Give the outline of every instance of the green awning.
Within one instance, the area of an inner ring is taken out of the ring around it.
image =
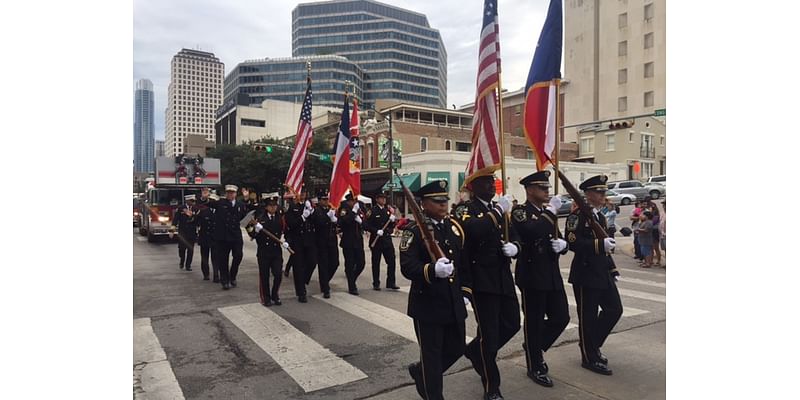
[[[418,190],[421,186],[421,173],[412,173],[401,176],[403,184],[411,190],[412,192]],[[397,192],[401,192],[402,188],[399,181],[397,176],[394,174],[392,181],[393,191]],[[383,191],[390,191],[389,183],[383,186]]]
[[[446,180],[448,184],[448,188],[450,185],[450,172],[428,172],[426,176],[426,179],[425,184],[427,184],[433,181],[438,180]]]
[[[458,188],[460,189],[465,179],[465,172],[459,172],[458,175]]]

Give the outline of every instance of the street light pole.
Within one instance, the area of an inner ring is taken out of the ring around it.
[[[391,110],[387,117],[389,122],[388,127],[388,134],[389,156],[388,165],[390,182],[394,181],[393,180],[392,172],[393,166],[393,146],[392,129],[392,125]],[[394,187],[392,184],[390,187],[390,204],[395,207],[394,200]]]

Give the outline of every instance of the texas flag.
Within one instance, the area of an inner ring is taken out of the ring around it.
[[[556,124],[556,117],[557,89],[561,76],[560,72],[562,48],[562,0],[551,0],[547,16],[541,32],[527,80],[526,86],[523,119],[523,127],[528,144],[534,151],[536,158],[537,170],[542,170],[558,156],[554,152],[558,130]]]
[[[332,207],[338,208],[343,197],[348,188],[352,188],[354,196],[360,195],[360,150],[358,142],[358,123],[357,106],[354,106],[354,116],[350,115],[349,109],[348,96],[345,96],[345,100],[339,128],[333,150],[334,154],[334,160],[329,197]],[[355,129],[351,129],[351,123],[355,123]]]

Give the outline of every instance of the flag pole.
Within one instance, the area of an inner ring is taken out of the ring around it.
[[[560,138],[562,129],[563,121],[561,121],[561,110],[564,104],[561,104],[560,91],[560,79],[554,79],[556,87],[555,91],[556,103],[556,115],[555,148],[553,162],[554,167],[558,172],[560,155]],[[554,194],[558,195],[559,192],[558,187],[558,179],[556,176]]]
[[[498,96],[499,110],[498,114],[499,124],[500,148],[501,168],[502,190],[502,194],[506,195],[506,179],[505,154],[503,123],[502,76],[502,71],[500,67],[500,60],[498,57]],[[503,215],[504,223],[504,238],[507,243],[509,240],[509,231],[507,213]]]

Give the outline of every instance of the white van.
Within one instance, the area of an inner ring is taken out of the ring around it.
[[[655,183],[660,184],[664,186],[666,186],[666,175],[660,175],[658,176],[652,176],[648,179],[647,183]]]

